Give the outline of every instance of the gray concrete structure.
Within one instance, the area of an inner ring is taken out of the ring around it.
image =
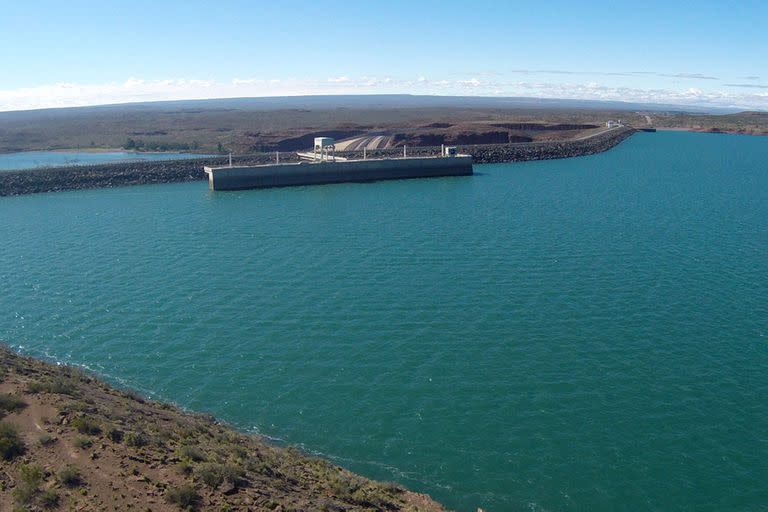
[[[204,167],[205,171],[208,176],[210,188],[214,190],[232,190],[354,182],[366,182],[384,180],[473,175],[472,156],[460,155],[453,157],[428,157],[358,160],[351,160],[340,162],[296,163],[250,166],[218,167]]]

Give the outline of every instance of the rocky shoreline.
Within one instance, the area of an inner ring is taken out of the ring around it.
[[[463,148],[458,148],[472,155],[476,163],[498,163],[553,159],[592,155],[606,151],[616,146],[634,134],[636,130],[629,128],[624,128],[581,140],[519,144],[506,145],[501,147],[494,145],[487,145]]]
[[[130,391],[116,389],[77,368],[55,365],[19,355],[0,343],[0,510],[69,510],[86,511],[127,510],[165,512],[185,510],[248,511],[298,511],[321,510],[348,512],[379,510],[411,512],[440,512],[445,509],[426,495],[412,492],[396,484],[376,482],[352,473],[325,460],[312,457],[292,447],[278,447],[257,436],[245,434],[219,422],[209,415],[190,413],[166,403],[146,399]]]
[[[203,166],[227,165],[227,157],[195,159],[132,162],[0,172],[0,196],[9,196],[82,189],[119,187],[123,186],[198,181],[206,179]],[[459,151],[473,156],[475,163],[482,164],[565,158],[595,154],[611,149],[637,131],[628,127],[613,130],[584,139],[567,141],[528,143],[475,145],[459,146]],[[273,162],[276,156],[272,153],[232,157],[235,165],[253,165]],[[409,156],[429,156],[439,154],[440,147],[414,147],[407,150]],[[368,158],[400,156],[403,152],[401,148],[367,151]],[[281,153],[280,162],[297,161],[295,153]],[[362,158],[362,151],[338,153],[350,158]]]
[[[457,146],[458,152],[471,155],[476,164],[502,163],[565,158],[591,155],[609,150],[640,130],[627,127],[621,127],[586,138],[566,141],[513,143],[509,144],[491,144],[461,145]],[[390,148],[367,151],[367,158],[399,157],[403,154],[403,148]],[[407,147],[407,156],[439,156],[441,147]],[[349,158],[363,158],[363,151],[338,152],[339,155]]]

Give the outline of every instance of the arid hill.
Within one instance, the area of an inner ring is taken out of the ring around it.
[[[363,478],[321,459],[309,457],[295,449],[272,446],[261,438],[243,434],[215,421],[212,417],[184,412],[169,404],[146,400],[130,392],[117,390],[78,369],[53,365],[18,355],[5,347],[0,349],[0,511],[68,510],[79,511],[129,510],[142,511],[208,510],[224,511],[299,510],[355,511],[366,510],[440,511],[444,509],[425,495],[415,494],[395,484],[379,483]]]
[[[133,150],[254,153],[264,151],[291,151],[311,147],[313,136],[328,135],[342,141],[364,137],[376,141],[375,148],[450,144],[492,144],[516,142],[569,140],[588,135],[605,126],[606,121],[620,119],[625,124],[638,128],[652,127],[761,134],[768,134],[768,113],[693,113],[653,106],[624,103],[504,98],[386,96],[345,96],[281,98],[254,98],[164,102],[0,113],[0,152],[70,149],[91,150],[118,148]]]

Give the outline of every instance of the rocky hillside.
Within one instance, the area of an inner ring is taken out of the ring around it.
[[[258,437],[242,434],[208,416],[184,412],[169,404],[146,400],[130,392],[118,390],[77,369],[40,362],[0,347],[0,511],[66,510],[79,511],[129,510],[142,511],[210,510],[222,511],[301,510],[355,511],[366,510],[440,511],[444,509],[425,495],[415,494],[395,484],[373,482],[320,459],[310,457],[295,449],[276,447]]]

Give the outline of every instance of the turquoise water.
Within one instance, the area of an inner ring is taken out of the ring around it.
[[[768,138],[680,133],[640,134],[606,154],[568,160],[477,166],[477,176],[211,194],[202,183],[84,191],[0,199],[0,338],[29,353],[86,366],[118,382],[306,448],[374,478],[397,480],[461,510],[760,510],[768,505]]]
[[[177,153],[147,153],[125,152],[70,152],[48,151],[31,151],[25,152],[0,154],[0,171],[58,166],[81,165],[109,163],[125,161],[160,160],[191,158],[198,158],[206,155]]]

